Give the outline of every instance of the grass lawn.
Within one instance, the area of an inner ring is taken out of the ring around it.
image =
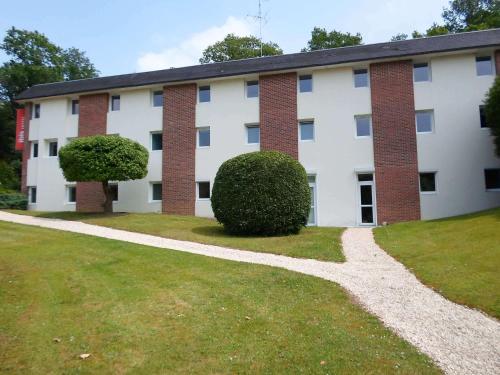
[[[500,208],[474,214],[432,221],[411,222],[392,225],[375,229],[375,239],[379,245],[397,259],[406,265],[423,282],[438,291],[450,300],[473,307],[478,308],[495,317],[500,319]]]
[[[158,373],[241,373],[402,374],[431,374],[439,372],[429,359],[387,329],[375,318],[353,303],[347,294],[337,285],[320,279],[274,268],[233,262],[70,233],[0,222],[0,373],[66,374],[123,373],[153,374]],[[91,353],[87,360],[77,359],[81,353]]]
[[[311,258],[321,260],[341,262],[345,260],[341,248],[340,238],[343,228],[313,227],[306,227],[297,235],[268,237],[232,236],[225,233],[222,226],[212,219],[188,216],[163,215],[156,213],[135,214],[121,213],[108,215],[102,214],[85,214],[73,212],[44,212],[9,210],[10,212],[35,216],[76,220],[92,224],[148,234],[170,238],[253,251],[271,253],[302,258]]]

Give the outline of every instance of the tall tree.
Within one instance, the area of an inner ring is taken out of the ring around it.
[[[497,76],[495,80],[493,85],[487,94],[485,102],[485,108],[486,122],[491,129],[491,134],[492,134],[494,143],[496,147],[496,153],[499,158],[500,156],[500,76]]]
[[[400,41],[407,40],[408,38],[408,34],[403,33],[399,33],[393,36],[392,36],[390,41],[392,42],[396,41]]]
[[[0,47],[9,59],[0,66],[0,158],[6,161],[19,173],[19,153],[14,152],[15,126],[14,116],[17,105],[14,100],[17,95],[29,87],[37,84],[67,80],[96,77],[99,73],[83,52],[75,48],[64,49],[54,44],[43,34],[38,32],[19,29],[12,27],[7,32]]]
[[[261,55],[261,43],[259,39],[253,36],[240,37],[233,34],[228,34],[223,40],[209,46],[203,51],[203,55],[199,60],[201,64],[216,62],[220,62],[232,60],[237,60],[249,58],[260,57]],[[270,42],[264,42],[262,45],[262,56],[280,55],[284,53],[277,43]]]
[[[362,44],[362,37],[360,33],[352,34],[348,33],[344,33],[334,30],[328,32],[325,28],[314,27],[311,33],[311,38],[308,42],[307,47],[303,48],[300,52],[307,52],[317,50],[341,47],[358,45]]]

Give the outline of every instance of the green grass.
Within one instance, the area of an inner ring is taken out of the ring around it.
[[[469,215],[439,220],[403,223],[375,229],[375,238],[378,244],[385,250],[408,267],[421,281],[435,289],[449,299],[461,304],[480,309],[496,318],[500,318],[500,208]]]
[[[39,374],[106,374],[205,373],[328,374],[431,374],[439,372],[429,359],[383,326],[378,320],[354,304],[340,287],[327,281],[275,268],[232,262],[77,234],[0,222],[0,373]],[[80,353],[92,353],[88,360],[77,359]]]
[[[342,228],[314,227],[306,227],[297,235],[267,237],[243,236],[233,236],[225,233],[222,226],[212,219],[188,216],[163,215],[156,213],[137,214],[119,213],[109,215],[101,214],[85,214],[73,212],[45,212],[10,210],[10,212],[41,217],[58,218],[69,220],[77,220],[87,223],[170,238],[253,251],[271,253],[301,258],[309,258],[328,261],[341,262],[345,260],[341,247],[341,238]]]

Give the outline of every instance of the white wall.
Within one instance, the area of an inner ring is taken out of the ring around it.
[[[357,224],[357,170],[373,171],[373,143],[372,138],[356,138],[355,115],[371,114],[370,87],[355,88],[353,81],[353,72],[351,68],[336,68],[332,69],[317,70],[313,74],[313,93],[298,93],[298,119],[314,119],[315,127],[315,141],[299,142],[299,159],[309,174],[316,174],[317,198],[317,221],[319,226],[352,226]]]
[[[494,81],[494,76],[476,76],[475,54],[432,58],[431,62],[432,82],[423,82],[415,83],[415,104],[416,110],[434,109],[434,133],[417,135],[419,171],[437,171],[437,194],[421,194],[422,219],[430,219],[456,215],[480,210],[500,205],[500,192],[485,192],[484,168],[500,167],[500,159],[495,157],[493,145],[489,130],[480,127],[479,106],[483,101],[486,93]]]

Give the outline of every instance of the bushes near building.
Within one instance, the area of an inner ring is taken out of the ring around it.
[[[310,192],[308,184],[306,171],[300,163],[284,153],[269,151],[249,153],[237,156],[224,162],[219,169],[216,175],[211,198],[213,211],[216,218],[229,233],[248,235],[273,235],[297,233],[306,225],[310,207]]]

